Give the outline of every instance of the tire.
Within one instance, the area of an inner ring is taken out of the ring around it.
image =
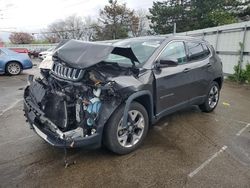
[[[12,75],[17,75],[21,73],[22,69],[21,65],[17,62],[9,62],[6,67],[6,70],[7,74]]]
[[[140,104],[136,102],[132,102],[130,106],[128,118],[127,128],[122,128],[122,126],[121,126],[125,105],[120,106],[112,115],[110,119],[108,121],[105,127],[104,134],[104,145],[111,151],[117,154],[124,155],[122,154],[127,154],[137,149],[143,142],[147,134],[149,125],[148,116],[148,114],[144,107]]]
[[[212,112],[216,107],[218,103],[220,95],[220,88],[218,84],[218,83],[213,81],[210,86],[209,89],[209,90],[204,103],[200,105],[199,106],[200,109],[204,112]]]

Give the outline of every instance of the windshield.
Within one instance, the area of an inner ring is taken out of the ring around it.
[[[135,62],[137,65],[145,63],[154,52],[160,45],[164,39],[164,38],[145,38],[141,39],[128,39],[124,40],[114,43],[114,46],[125,47],[130,47],[137,58],[139,62]],[[109,62],[114,62],[120,64],[126,64],[130,65],[133,63],[130,59],[123,56],[114,54],[110,54],[106,60],[104,61]]]

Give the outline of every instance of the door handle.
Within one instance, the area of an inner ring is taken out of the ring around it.
[[[192,68],[186,68],[182,71],[185,73],[189,72],[191,69]]]
[[[208,64],[205,66],[209,67],[213,65],[211,63],[206,63]]]

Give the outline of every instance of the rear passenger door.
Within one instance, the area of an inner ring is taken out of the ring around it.
[[[188,93],[190,94],[190,100],[194,100],[193,101],[201,99],[207,92],[207,88],[210,82],[211,78],[211,71],[212,71],[210,59],[211,55],[209,54],[211,53],[205,42],[199,41],[195,42],[191,41],[187,41],[185,42],[187,53],[187,59],[189,66],[189,74],[192,78],[191,80],[193,81],[192,86],[189,88],[192,88],[192,92]]]

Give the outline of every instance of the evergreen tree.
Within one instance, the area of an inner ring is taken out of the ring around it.
[[[150,14],[148,17],[151,21],[150,27],[158,34],[164,34],[173,32],[173,26],[175,22],[177,25],[177,32],[182,32],[192,30],[199,29],[232,23],[237,22],[237,18],[236,11],[234,11],[235,7],[239,7],[242,3],[241,1],[231,0],[167,0],[163,2],[154,2],[153,7],[149,9]]]
[[[189,25],[190,24],[186,22],[189,20],[189,1],[187,0],[167,0],[169,1],[159,2],[153,2],[153,7],[149,9],[150,14],[148,17],[151,21],[151,23],[150,28],[154,30],[157,34],[163,34],[172,32],[174,23],[178,24],[177,25],[177,32],[180,32],[185,31],[191,29]]]
[[[117,39],[124,38],[128,37],[128,32],[132,30],[133,28],[135,31],[139,21],[135,15],[133,10],[128,9],[125,4],[118,4],[117,0],[109,0],[109,5],[106,5],[103,10],[100,11],[100,16],[99,20],[102,24],[96,27],[96,33],[95,40],[102,40]]]

